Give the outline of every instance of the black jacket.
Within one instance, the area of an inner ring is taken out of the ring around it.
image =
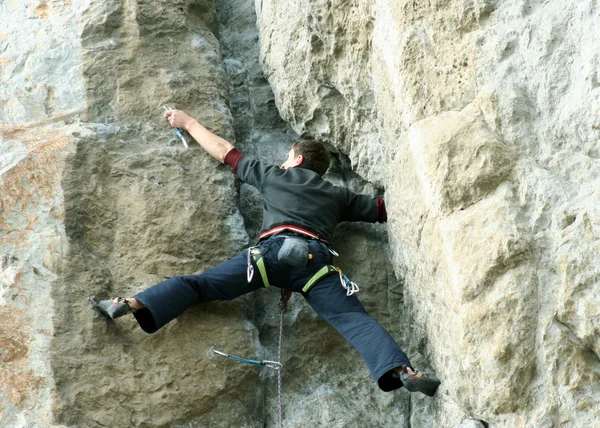
[[[336,186],[324,179],[317,173],[301,166],[285,169],[275,165],[266,165],[233,149],[227,155],[225,162],[233,168],[241,182],[251,185],[260,191],[263,201],[263,213],[262,232],[281,225],[293,225],[309,230],[323,239],[330,242],[336,225],[344,221],[364,221],[369,222],[386,221],[385,208],[382,198],[373,199],[367,196],[354,193],[344,187]]]

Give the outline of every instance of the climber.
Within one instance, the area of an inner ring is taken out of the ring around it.
[[[112,319],[131,313],[145,332],[153,333],[181,314],[194,303],[221,300],[229,300],[270,285],[300,293],[317,313],[342,334],[345,339],[360,353],[381,390],[390,392],[403,386],[410,392],[421,392],[432,397],[440,383],[438,379],[415,371],[406,355],[385,329],[368,314],[355,295],[340,285],[341,272],[331,265],[333,251],[330,245],[335,225],[341,221],[386,222],[387,215],[383,199],[356,194],[345,188],[335,186],[322,178],[330,164],[329,154],[323,143],[316,141],[303,141],[293,144],[282,166],[267,165],[240,152],[227,141],[209,131],[181,110],[168,110],[166,116],[170,125],[186,131],[215,159],[230,166],[241,182],[250,184],[260,190],[263,200],[263,223],[258,245],[201,274],[172,277],[128,299],[116,298],[99,302],[98,307],[103,314]]]

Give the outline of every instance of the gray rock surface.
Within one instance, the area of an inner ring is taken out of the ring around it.
[[[434,371],[444,382],[435,399],[401,392],[380,393],[357,354],[296,295],[285,318],[284,366],[285,426],[438,427],[595,426],[600,398],[599,286],[600,236],[599,53],[600,27],[593,2],[485,1],[474,2],[227,0],[56,2],[0,3],[0,424],[4,427],[95,427],[100,426],[249,427],[278,426],[275,373],[226,360],[211,354],[212,347],[246,357],[271,358],[276,355],[279,321],[276,290],[264,290],[231,302],[197,306],[155,335],[145,335],[131,318],[108,323],[90,308],[86,296],[130,295],[171,275],[201,272],[252,243],[260,228],[260,198],[254,189],[237,185],[231,172],[194,146],[187,152],[163,119],[161,105],[170,104],[183,109],[248,154],[279,164],[298,136],[322,138],[334,153],[329,180],[374,196],[385,196],[389,218],[388,225],[341,225],[335,235],[338,263],[361,287],[360,297],[371,314],[390,330],[420,370]]]
[[[415,2],[374,2],[257,2],[263,64],[283,117],[298,131],[312,130],[349,155],[353,169],[368,180],[384,183],[389,219],[388,227],[395,271],[404,281],[406,319],[411,326],[413,350],[425,355],[443,381],[429,422],[416,418],[420,426],[457,426],[467,417],[496,426],[593,426],[600,397],[597,387],[598,361],[596,325],[598,276],[598,134],[599,95],[597,81],[598,55],[592,48],[600,37],[593,2]],[[375,147],[385,161],[379,169],[369,168]],[[356,127],[360,113],[371,125]],[[333,109],[329,93],[339,94]]]

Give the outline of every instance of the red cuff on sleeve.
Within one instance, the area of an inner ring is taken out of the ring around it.
[[[385,201],[381,198],[377,198],[376,200],[377,216],[377,222],[384,223],[382,222],[387,222],[387,214],[385,205]]]
[[[232,148],[226,155],[224,161],[224,163],[232,167],[233,171],[237,174],[237,170],[238,164],[241,158],[245,156],[244,154],[240,152],[235,148]]]

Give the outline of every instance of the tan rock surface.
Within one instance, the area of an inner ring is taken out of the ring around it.
[[[57,277],[61,256],[64,252],[64,230],[62,223],[64,208],[61,192],[61,175],[74,149],[73,134],[79,127],[66,125],[61,119],[47,123],[24,123],[18,126],[2,126],[1,133],[3,159],[0,193],[2,197],[0,221],[0,247],[3,255],[0,261],[0,363],[0,425],[14,427],[18,423],[30,422],[49,426],[51,422],[49,398],[55,384],[47,351],[53,334],[51,288]]]
[[[428,411],[419,404],[412,409],[411,426],[464,426],[481,419],[493,426],[593,426],[600,397],[592,381],[597,377],[597,242],[597,190],[599,181],[598,126],[599,95],[597,82],[598,54],[590,50],[600,37],[591,1],[566,4],[535,2],[394,2],[382,0],[375,2],[257,2],[261,36],[261,57],[283,116],[298,130],[320,136],[349,155],[354,170],[364,177],[385,186],[395,272],[405,280],[405,307],[412,334],[412,352],[424,354],[444,382],[429,419],[416,413]],[[329,92],[341,94],[334,110],[328,98],[316,96],[325,82]],[[316,36],[324,48],[325,57],[310,50]],[[385,168],[365,168],[366,159],[383,161]],[[364,126],[349,112],[367,112]],[[343,56],[334,55],[337,43],[347,46]],[[376,149],[379,157],[362,155]],[[351,30],[360,27],[358,38]]]
[[[396,337],[419,368],[435,371],[443,383],[434,400],[401,392],[379,393],[357,354],[298,298],[293,300],[286,322],[284,388],[289,426],[444,427],[595,426],[600,399],[599,285],[600,247],[599,53],[600,27],[594,2],[494,1],[329,1],[325,0],[125,2],[120,0],[73,2],[3,2],[0,16],[0,426],[114,426],[247,427],[278,426],[274,374],[216,358],[209,351],[213,345],[243,356],[270,357],[277,351],[276,293],[262,292],[235,302],[198,306],[154,336],[144,335],[131,319],[110,324],[90,310],[87,295],[129,295],[169,276],[201,271],[231,256],[249,242],[260,226],[258,194],[244,186],[238,191],[233,175],[195,147],[186,152],[162,118],[160,106],[174,103],[250,154],[280,163],[296,134],[322,138],[335,151],[330,180],[373,196],[385,193],[389,219],[387,226],[342,226],[335,237],[341,265],[360,285],[364,304]]]

